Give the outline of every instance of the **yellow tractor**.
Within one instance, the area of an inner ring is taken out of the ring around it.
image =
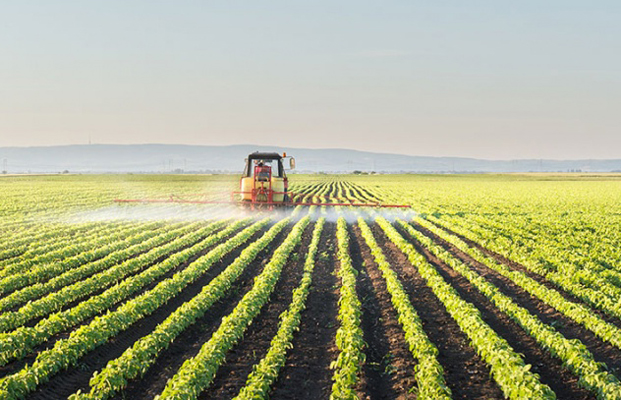
[[[289,158],[289,169],[295,169],[295,159],[292,157],[287,157],[286,152],[282,155],[275,152],[253,152],[246,159],[246,164],[240,182],[240,191],[235,193],[241,195],[242,204],[248,204],[253,208],[257,206],[269,206],[271,209],[273,206],[288,205],[292,202],[288,190],[288,180],[284,167],[283,160]]]
[[[175,195],[171,195],[167,198],[143,199],[115,199],[114,202],[125,203],[172,203],[215,204],[241,204],[252,209],[261,209],[265,207],[272,209],[277,206],[342,206],[404,208],[410,208],[410,205],[382,204],[375,202],[357,202],[351,199],[332,196],[321,196],[314,194],[293,193],[289,189],[288,180],[285,170],[283,161],[289,158],[289,169],[295,169],[295,158],[274,152],[254,152],[247,157],[245,167],[240,180],[240,190],[231,192],[231,201],[181,198]],[[207,194],[195,194],[204,198]],[[311,200],[303,201],[304,197]]]

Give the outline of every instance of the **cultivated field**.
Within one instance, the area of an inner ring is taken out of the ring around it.
[[[621,399],[621,176],[536,175],[424,176],[292,176],[293,190],[319,201],[330,195],[355,201],[411,204],[411,211],[339,207],[299,208],[276,212],[248,212],[226,205],[166,204],[114,204],[114,198],[171,198],[226,200],[238,184],[237,176],[40,176],[0,178],[0,398],[167,398],[380,399],[407,398],[446,399]]]

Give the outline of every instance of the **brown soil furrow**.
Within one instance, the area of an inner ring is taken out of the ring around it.
[[[363,185],[353,184],[352,186],[356,187],[363,195],[366,195],[369,200],[381,202],[382,200],[365,187]]]
[[[468,265],[494,285],[504,294],[512,298],[516,303],[525,308],[532,314],[537,316],[541,321],[553,327],[567,338],[580,340],[595,357],[596,361],[606,363],[610,371],[620,377],[621,373],[621,350],[600,339],[592,332],[542,301],[538,298],[531,295],[509,279],[477,261],[457,248],[421,226],[417,225],[416,228],[461,260],[465,261]]]
[[[335,343],[336,332],[338,325],[337,318],[337,301],[338,297],[337,280],[334,269],[336,262],[336,239],[335,235],[336,224],[332,222],[326,222],[318,251],[311,289],[307,301],[307,308],[303,312],[299,330],[292,341],[293,347],[287,356],[287,360],[270,396],[273,399],[329,399],[332,385],[330,363],[337,358],[338,350]]]
[[[117,399],[150,399],[162,392],[168,380],[177,373],[184,361],[196,355],[204,343],[208,341],[220,324],[221,320],[232,311],[239,301],[251,288],[255,278],[261,271],[268,261],[272,253],[282,242],[290,229],[285,228],[268,247],[259,253],[253,262],[249,264],[239,278],[224,297],[213,305],[205,315],[184,331],[170,344],[168,348],[161,352],[157,360],[142,378],[130,382],[127,388],[116,396]],[[231,259],[225,267],[229,265],[234,259]]]
[[[620,328],[621,328],[621,319],[616,318],[592,306],[581,299],[566,291],[544,277],[530,270],[521,264],[499,254],[481,244],[451,230],[443,225],[437,224],[435,225],[453,235],[459,238],[471,247],[476,248],[497,261],[515,270],[522,272],[539,283],[550,289],[553,289],[559,292],[563,297],[572,302],[582,304],[590,309],[594,313],[604,320]]]
[[[128,279],[143,272],[150,267],[163,261],[175,253],[183,251],[195,245],[205,238],[205,236],[194,241],[175,250],[161,256],[152,262],[141,265],[140,268],[133,272],[126,275],[122,280]],[[192,257],[189,262],[174,268],[173,271],[168,273],[162,278],[159,280],[165,279],[181,269],[186,265],[192,262],[209,251],[219,244],[218,243],[200,251],[198,255]],[[65,305],[61,308],[61,312],[67,310],[76,306],[85,300],[85,298],[81,297]],[[88,294],[87,297],[91,298],[99,295],[112,287],[115,284],[113,283],[100,288],[92,293]],[[147,253],[150,250],[146,250],[135,254],[105,269],[112,268],[119,264],[136,258],[143,254]],[[44,316],[30,321],[24,326],[34,326],[41,320],[48,317]],[[158,282],[154,282],[146,287],[146,288],[140,291],[138,295],[154,287]],[[173,238],[157,246],[160,247],[166,245],[173,241],[176,238]],[[224,228],[220,228],[215,231],[211,234],[217,233]],[[81,280],[86,280],[93,275],[84,278]],[[92,319],[92,318],[84,322],[89,323]],[[123,303],[119,303],[115,308],[121,305]],[[106,270],[103,270],[96,273],[104,272]]]
[[[379,246],[383,249],[388,261],[400,278],[404,288],[410,295],[410,300],[422,320],[424,329],[430,339],[439,350],[438,359],[445,371],[445,380],[451,391],[454,399],[504,399],[503,393],[490,376],[490,371],[488,366],[470,345],[467,337],[450,315],[403,253],[389,240],[377,224],[371,226]]]
[[[90,352],[79,361],[78,365],[56,375],[47,383],[40,386],[38,390],[34,392],[32,398],[41,399],[52,397],[57,398],[63,398],[80,389],[84,392],[89,390],[88,382],[94,372],[104,367],[108,361],[118,357],[137,340],[153,331],[156,326],[163,321],[182,304],[194,297],[207,284],[237,257],[245,247],[257,239],[260,232],[252,237],[246,244],[237,249],[212,266],[209,271],[170,300],[152,314],[139,320],[128,329],[111,338],[107,343]],[[162,353],[150,371],[162,365],[162,355],[170,354],[171,350],[180,346],[184,352],[198,351],[203,342],[198,334],[188,339],[187,330]],[[284,232],[281,232],[274,242],[258,255],[254,262],[250,264],[241,279],[246,283],[251,280],[261,261],[284,237]],[[151,399],[154,394],[149,395],[146,390],[157,381],[154,376],[151,380],[143,380],[137,392]],[[175,354],[164,367],[179,363],[194,354],[183,356],[179,354]],[[208,313],[207,319],[213,314]],[[200,319],[197,325],[202,325]]]
[[[560,360],[554,358],[539,346],[535,339],[529,335],[515,322],[508,316],[498,309],[465,278],[437,258],[426,248],[422,246],[400,227],[397,228],[404,237],[413,244],[438,271],[447,282],[453,286],[461,298],[475,306],[480,311],[484,321],[500,336],[506,340],[516,353],[522,354],[526,364],[532,364],[532,370],[541,376],[540,381],[548,385],[560,398],[581,399],[589,399],[593,398],[589,393],[578,385],[578,379],[561,365]]]
[[[359,270],[357,290],[362,303],[362,325],[367,346],[365,350],[366,358],[364,369],[364,378],[361,386],[364,392],[368,394],[371,399],[404,399],[417,397],[411,390],[416,384],[414,374],[414,368],[416,364],[405,340],[404,333],[399,323],[397,314],[392,305],[390,295],[387,291],[386,285],[370,251],[361,234],[358,225],[353,225],[350,248],[354,268]]]
[[[28,301],[36,301],[48,295],[59,291],[63,288],[71,285],[83,280],[85,280],[98,273],[100,273],[119,264],[117,263],[100,271],[93,273],[95,274],[88,275],[81,279],[75,282],[57,289],[49,291],[43,295],[36,297]],[[66,305],[60,309],[63,310],[70,308],[85,300],[83,296]],[[41,317],[32,320],[24,324],[24,326],[33,326],[45,317]],[[135,258],[149,251],[151,249],[147,249],[131,256],[121,262]],[[8,309],[7,311],[17,311],[27,303],[20,303],[15,306]],[[89,297],[99,294],[109,287],[105,287],[100,289]],[[164,245],[175,239],[171,239],[161,244]]]
[[[266,354],[273,338],[277,334],[280,314],[286,310],[291,302],[293,291],[299,284],[303,271],[306,254],[312,238],[313,225],[309,224],[304,233],[301,244],[290,256],[284,267],[280,278],[268,302],[246,331],[242,340],[227,353],[225,364],[221,366],[209,388],[198,397],[203,399],[224,398],[232,398],[237,395],[246,382],[248,376],[252,370],[253,365],[259,362]]]
[[[11,374],[22,368],[27,364],[34,362],[39,352],[52,348],[57,341],[63,339],[67,339],[73,331],[84,325],[87,325],[98,316],[108,311],[106,310],[86,319],[81,323],[75,326],[70,330],[61,332],[53,336],[48,340],[41,344],[35,347],[32,353],[19,360],[16,360],[0,368],[0,377]],[[177,272],[182,270],[197,259],[221,243],[218,243],[202,250],[199,254],[192,257],[187,261],[181,264],[158,279],[109,309],[109,311],[114,311],[121,306],[132,299],[141,295],[154,287],[163,280],[169,278]],[[269,228],[262,228],[259,232],[249,239],[249,242],[257,239]],[[160,257],[156,263],[152,263],[140,270],[143,271],[147,268],[169,257],[172,253],[167,254],[167,255]],[[242,249],[237,249],[234,254],[239,254]],[[99,294],[110,288],[108,287],[98,293]],[[177,251],[181,251],[190,246],[187,246]],[[89,297],[95,297],[98,294],[94,294]],[[78,300],[75,305],[80,304]],[[44,319],[40,317],[38,320]]]

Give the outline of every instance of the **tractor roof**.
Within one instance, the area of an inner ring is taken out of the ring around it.
[[[270,159],[277,160],[282,158],[282,155],[278,153],[274,152],[253,152],[255,153],[251,153],[248,157],[249,160],[260,159]]]

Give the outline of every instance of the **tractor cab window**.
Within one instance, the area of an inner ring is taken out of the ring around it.
[[[261,181],[268,182],[274,173],[272,166],[272,160],[255,160],[254,174],[256,180]]]

